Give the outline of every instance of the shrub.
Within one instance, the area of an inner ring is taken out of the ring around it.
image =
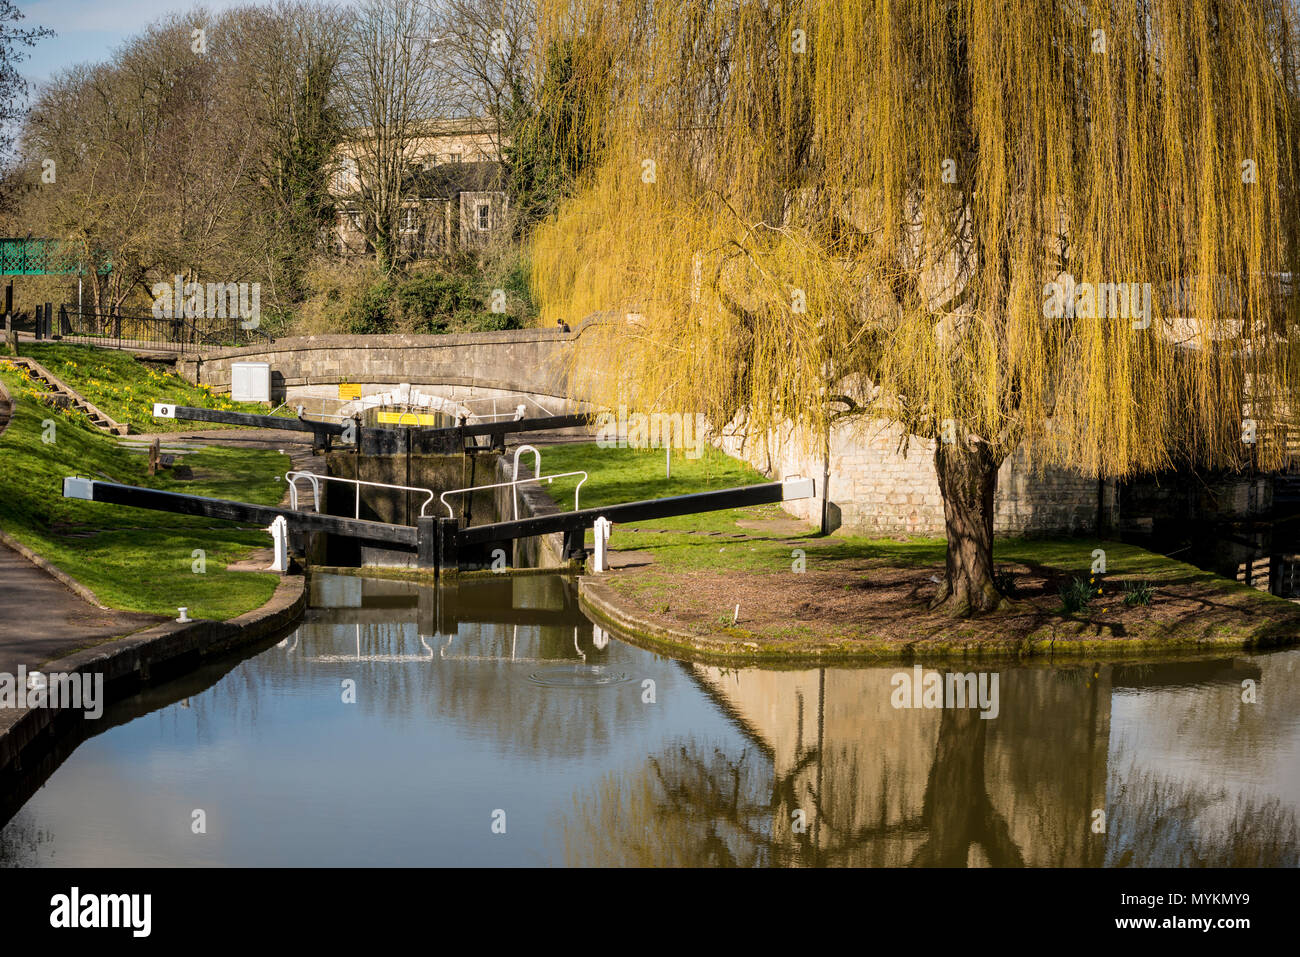
[[[347,332],[354,334],[379,334],[392,331],[394,318],[392,309],[393,285],[391,281],[385,278],[371,284],[354,297],[349,306],[347,317]]]
[[[1139,582],[1125,582],[1125,594],[1123,600],[1124,605],[1131,607],[1139,605],[1149,606],[1154,595],[1154,587],[1146,580]]]
[[[1066,614],[1073,614],[1084,608],[1095,596],[1095,590],[1090,583],[1080,578],[1076,577],[1060,587],[1059,594]]]
[[[396,300],[403,317],[417,324],[433,324],[445,329],[451,316],[457,312],[477,305],[470,281],[466,276],[429,271],[413,275],[398,285]]]

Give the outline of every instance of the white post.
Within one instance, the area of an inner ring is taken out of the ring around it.
[[[288,571],[288,531],[286,519],[282,515],[276,517],[267,529],[271,534],[273,539],[274,555],[273,563],[270,567],[270,571],[284,572]]]
[[[594,563],[594,572],[601,573],[607,571],[607,553],[608,541],[613,524],[606,518],[602,516],[596,519],[594,525],[595,552]]]
[[[666,449],[666,479],[671,479],[671,456],[672,452],[671,445],[668,445]]]

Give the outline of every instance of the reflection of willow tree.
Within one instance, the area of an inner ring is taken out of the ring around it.
[[[974,709],[943,709],[935,759],[928,778],[921,820],[929,837],[913,859],[916,866],[965,866],[971,844],[980,845],[992,866],[1024,866],[1023,856],[1012,839],[1005,819],[993,806],[987,791],[984,765],[988,723]]]
[[[734,759],[717,747],[707,756],[696,742],[684,743],[648,761],[646,768],[634,775],[606,778],[591,797],[577,800],[575,818],[565,824],[566,852],[569,864],[701,866],[812,866],[897,863],[903,848],[924,841],[910,860],[916,866],[965,865],[970,846],[977,843],[994,866],[1021,866],[1024,862],[1004,819],[994,808],[985,786],[984,757],[988,725],[975,710],[947,709],[942,713],[939,735],[920,814],[891,822],[887,811],[891,777],[881,779],[879,799],[867,804],[880,808],[873,821],[856,820],[857,801],[830,801],[821,784],[822,749],[803,748],[787,772],[776,774],[769,759],[756,761],[750,748]],[[853,786],[864,779],[855,750],[835,755],[849,765],[838,778]],[[796,811],[806,813],[806,830],[790,827]]]
[[[630,775],[607,775],[591,797],[577,799],[574,818],[565,823],[566,863],[571,865],[682,866],[764,866],[803,863],[802,852],[809,846],[806,840],[787,847],[773,837],[774,812],[784,805],[783,792],[794,793],[773,777],[770,762],[747,748],[735,760],[718,747],[708,754],[693,740],[648,759],[646,767]],[[801,771],[811,754],[797,765]]]
[[[1132,767],[1120,780],[1108,804],[1106,865],[1124,867],[1294,867],[1300,864],[1300,834],[1294,809],[1283,805],[1276,797],[1262,800],[1238,794],[1231,805],[1228,791],[1199,789],[1187,781],[1166,778]]]

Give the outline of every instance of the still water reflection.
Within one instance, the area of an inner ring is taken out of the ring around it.
[[[296,632],[251,658],[120,703],[0,830],[0,863],[36,865],[491,865],[510,864],[1094,866],[1107,865],[1297,865],[1300,792],[1300,651],[1146,665],[998,668],[998,716],[984,720],[976,708],[894,708],[895,667],[772,670],[705,667],[673,661],[608,638],[577,611],[572,586],[557,577],[494,579],[438,590],[402,583],[319,575],[313,583],[313,608]],[[1255,703],[1241,700],[1245,680],[1257,688]],[[207,833],[194,834],[195,811],[203,811]]]

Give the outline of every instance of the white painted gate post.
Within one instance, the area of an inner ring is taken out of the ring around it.
[[[267,529],[273,537],[274,557],[270,571],[284,572],[288,571],[288,531],[286,519],[282,515],[276,517]]]
[[[594,571],[598,573],[607,571],[607,551],[609,535],[613,524],[606,518],[602,516],[596,519],[594,523],[595,554],[594,561]]]

